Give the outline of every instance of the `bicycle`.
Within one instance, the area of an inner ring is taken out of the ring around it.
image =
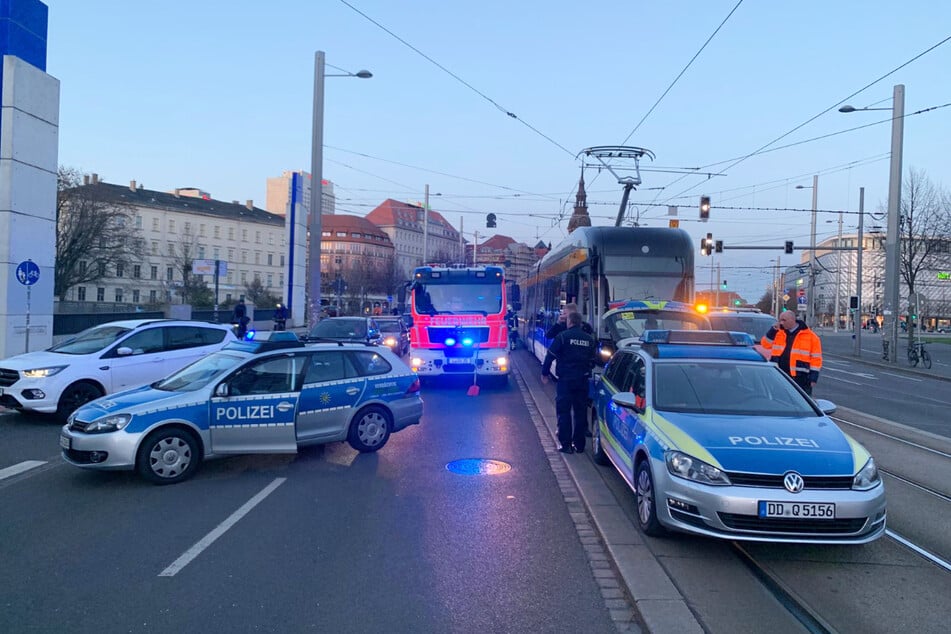
[[[918,342],[914,342],[908,349],[908,362],[910,366],[914,367],[918,365],[919,361],[923,364],[926,369],[930,369],[932,366],[932,361],[929,353],[925,348],[925,343],[920,341]]]

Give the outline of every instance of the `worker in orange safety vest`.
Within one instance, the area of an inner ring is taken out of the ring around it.
[[[793,311],[786,311],[780,314],[779,320],[763,337],[760,343],[770,354],[769,360],[777,363],[781,369],[788,373],[801,388],[811,395],[813,387],[816,383],[822,366],[822,355],[820,338],[802,321],[797,319]]]

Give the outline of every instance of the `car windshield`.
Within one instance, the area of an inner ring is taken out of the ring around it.
[[[397,334],[401,332],[400,324],[398,322],[394,322],[380,321],[379,324],[381,331],[387,333],[395,333]]]
[[[776,320],[772,316],[760,313],[745,314],[727,313],[712,313],[708,316],[714,330],[744,331],[754,337],[754,341],[759,342]]]
[[[704,316],[683,311],[645,310],[632,310],[628,311],[620,311],[606,317],[604,321],[605,330],[614,341],[640,336],[646,330],[662,329],[669,330],[705,330],[709,329],[708,321]]]
[[[654,407],[660,411],[779,417],[805,417],[818,415],[806,398],[774,364],[741,363],[718,361],[669,361],[656,363],[654,367]]]
[[[223,352],[217,352],[200,359],[162,380],[151,385],[155,389],[173,392],[185,392],[197,390],[205,386],[215,377],[221,373],[230,369],[242,361],[243,357]]]
[[[64,354],[81,355],[95,353],[111,345],[126,334],[130,332],[130,328],[114,326],[97,326],[80,333],[76,336],[50,348],[49,351]]]
[[[502,283],[441,284],[435,283],[430,283],[425,285],[419,284],[414,292],[416,312],[424,314],[499,314],[502,309]]]
[[[317,338],[346,339],[364,339],[367,335],[367,328],[365,319],[338,319],[330,318],[318,322],[310,332],[310,337]]]

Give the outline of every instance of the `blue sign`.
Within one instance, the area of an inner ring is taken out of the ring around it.
[[[19,283],[26,286],[32,286],[40,279],[40,269],[31,259],[20,263],[16,269],[16,276]]]
[[[799,296],[797,299],[797,304],[800,305],[806,305],[807,303],[807,298],[804,296]]]
[[[393,300],[393,296],[392,295],[388,295],[387,297],[387,301],[390,302],[394,301]]]

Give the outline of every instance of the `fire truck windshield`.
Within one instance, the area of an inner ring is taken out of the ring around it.
[[[415,301],[415,309],[418,314],[479,314],[483,315],[503,313],[501,283],[435,284],[417,284],[414,295]]]

